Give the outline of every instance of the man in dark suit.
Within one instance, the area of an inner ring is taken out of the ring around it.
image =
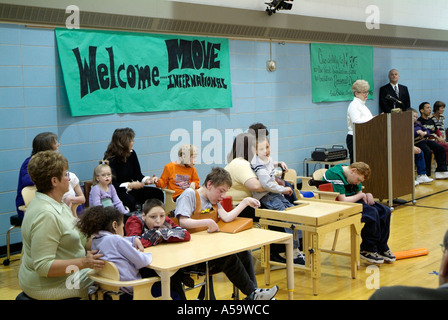
[[[443,255],[439,273],[439,288],[433,288],[415,287],[407,286],[399,286],[383,287],[377,290],[370,298],[370,300],[448,300],[448,253],[446,249],[448,246],[448,230],[445,234],[443,242]]]
[[[392,109],[396,108],[400,108],[404,111],[411,107],[410,100],[410,96],[407,87],[398,83],[399,75],[398,71],[395,69],[390,70],[388,75],[390,82],[380,88],[379,96],[379,100],[380,112],[390,113]],[[387,96],[393,97],[388,99]],[[395,102],[393,99],[399,100]]]

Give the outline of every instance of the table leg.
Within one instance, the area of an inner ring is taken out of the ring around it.
[[[321,273],[321,251],[319,241],[319,237],[318,233],[311,233],[310,237],[311,239],[311,249],[312,251],[310,257],[311,255],[311,274],[312,278],[313,292],[314,295],[318,295],[319,288],[319,284],[318,283]]]
[[[174,272],[166,271],[156,271],[161,279],[161,292],[162,296],[160,297],[164,300],[171,300],[170,287],[170,279]]]
[[[206,278],[205,291],[205,300],[210,300],[210,283],[209,266],[208,261],[206,261],[205,280]]]
[[[311,264],[310,243],[310,232],[303,230],[302,230],[303,252],[305,256],[305,267],[306,267],[310,268]]]
[[[359,269],[360,265],[360,234],[361,224],[359,223],[355,223],[350,226],[351,242],[351,275],[353,279],[357,279],[357,270]]]
[[[286,252],[286,259],[287,279],[288,299],[293,301],[294,295],[294,271],[293,250],[293,241],[292,237],[288,240],[290,241],[285,242]]]
[[[267,285],[271,284],[270,283],[270,245],[266,245],[262,247],[262,259],[264,267],[265,283]]]

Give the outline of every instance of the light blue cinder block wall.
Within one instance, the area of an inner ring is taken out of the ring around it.
[[[170,152],[180,139],[169,139],[175,129],[183,129],[203,152],[209,152],[219,163],[201,163],[196,166],[202,181],[213,165],[225,166],[225,153],[233,139],[226,139],[226,132],[237,133],[255,122],[262,122],[271,130],[278,129],[278,157],[302,175],[303,161],[317,147],[330,147],[336,144],[345,145],[347,102],[312,104],[309,50],[309,44],[289,43],[281,44],[273,43],[273,57],[277,62],[277,72],[266,71],[266,62],[269,58],[269,42],[230,40],[230,49],[233,105],[232,109],[220,109],[124,114],[83,117],[71,117],[61,73],[53,30],[32,28],[11,24],[0,24],[0,247],[5,246],[10,216],[15,213],[15,201],[18,171],[24,159],[30,155],[32,139],[40,132],[51,131],[57,134],[61,143],[60,151],[69,161],[70,169],[82,180],[91,179],[93,168],[102,157],[114,130],[120,127],[132,127],[136,133],[135,146],[144,174],[161,174],[165,164],[170,161]],[[374,48],[374,73],[375,99],[366,102],[373,114],[378,114],[378,88],[386,82],[388,69],[396,68],[400,71],[401,82],[409,86],[413,106],[417,107],[421,101],[446,100],[448,79],[448,52]],[[223,147],[211,151],[207,149],[217,136],[207,137],[208,132],[221,133],[219,144]],[[12,233],[12,243],[21,242],[20,230]]]

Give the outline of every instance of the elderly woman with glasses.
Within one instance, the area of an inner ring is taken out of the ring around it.
[[[368,97],[370,87],[368,82],[364,80],[356,80],[352,86],[352,90],[354,97],[351,103],[349,104],[347,112],[347,119],[348,133],[346,139],[347,148],[348,148],[350,156],[350,162],[353,163],[354,161],[353,146],[353,124],[360,123],[365,123],[373,118],[372,114],[365,104]]]
[[[77,221],[69,208],[61,199],[68,190],[70,177],[68,171],[68,161],[60,154],[50,150],[40,152],[32,156],[28,164],[29,174],[37,189],[35,197],[28,206],[22,225],[23,248],[22,261],[18,276],[20,286],[26,295],[33,299],[42,300],[50,300],[76,298],[88,298],[88,288],[92,283],[87,274],[90,268],[102,268],[104,261],[100,260],[102,254],[86,251],[85,247],[87,240],[76,227]]]

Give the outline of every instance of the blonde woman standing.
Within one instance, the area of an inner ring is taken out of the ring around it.
[[[352,101],[349,105],[347,111],[347,121],[348,131],[347,135],[346,140],[347,147],[349,151],[351,163],[355,162],[354,161],[353,146],[353,125],[357,123],[365,123],[373,118],[372,114],[365,104],[368,97],[370,87],[368,82],[364,80],[356,80],[352,86],[352,90],[354,97]]]

